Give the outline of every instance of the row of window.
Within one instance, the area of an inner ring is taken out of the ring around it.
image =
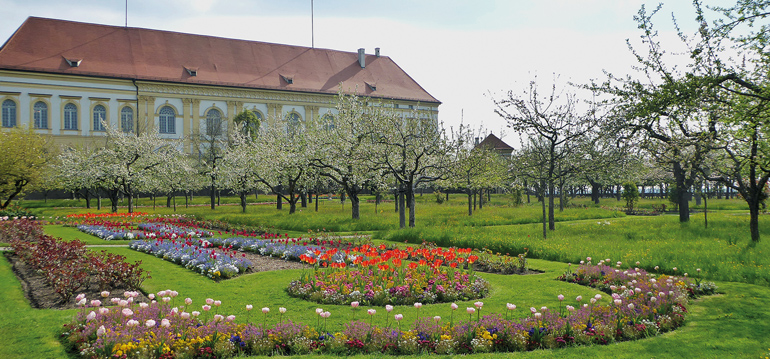
[[[159,111],[159,133],[172,134],[176,133],[176,112],[171,106],[164,106]],[[210,109],[206,114],[206,135],[216,136],[222,134],[222,113],[217,109]],[[48,129],[48,103],[39,100],[33,106],[34,129]],[[2,127],[17,127],[16,102],[8,99],[2,102]],[[75,104],[69,103],[64,106],[64,116],[63,130],[78,130],[78,109]],[[134,111],[131,107],[125,106],[120,110],[120,119],[121,129],[125,132],[134,132]],[[102,105],[95,105],[92,111],[93,131],[105,131],[102,121],[107,118],[107,109]],[[293,111],[287,117],[287,130],[292,132],[301,130],[301,116]],[[324,126],[330,129],[334,127],[333,117],[327,113],[324,117]],[[258,111],[252,111],[261,123],[264,119],[262,113]]]

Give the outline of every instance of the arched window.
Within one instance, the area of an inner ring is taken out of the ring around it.
[[[259,111],[255,110],[252,110],[252,112],[256,117],[258,119],[258,123],[254,124],[250,130],[254,132],[254,133],[258,133],[262,123],[264,122],[264,118],[263,114]]]
[[[287,134],[297,134],[301,133],[302,129],[301,117],[298,113],[294,112],[288,114],[286,118],[287,126]]]
[[[333,130],[336,128],[335,119],[333,114],[329,112],[328,112],[322,116],[322,125],[324,130],[329,131]]]
[[[78,110],[76,105],[72,103],[69,103],[64,106],[64,130],[78,130]]]
[[[216,136],[221,135],[222,131],[221,126],[221,112],[216,109],[211,109],[207,112],[206,121],[206,134],[210,136]]]
[[[102,121],[106,121],[106,108],[102,105],[96,105],[93,109],[93,131],[105,131],[105,127]]]
[[[169,106],[165,106],[159,110],[159,133],[175,133],[175,113],[174,109]]]
[[[129,133],[133,132],[134,128],[133,117],[133,108],[126,106],[121,109],[121,127],[123,132]]]
[[[2,127],[16,127],[16,104],[13,100],[7,99],[2,103]]]
[[[40,129],[48,129],[48,105],[42,101],[37,101],[33,106],[34,127]]]

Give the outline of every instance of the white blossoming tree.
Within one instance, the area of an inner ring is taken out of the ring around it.
[[[318,170],[318,174],[327,178],[342,188],[350,201],[352,209],[352,219],[360,219],[360,204],[359,195],[363,190],[382,187],[387,176],[383,176],[382,171],[378,171],[378,164],[371,160],[371,155],[374,150],[374,143],[369,136],[368,125],[369,121],[376,122],[383,112],[380,108],[367,106],[365,99],[352,95],[346,96],[340,92],[337,97],[336,114],[327,113],[316,121],[315,125],[310,127],[311,139],[309,145],[311,154],[310,163]]]
[[[123,132],[118,129],[105,125],[107,136],[107,143],[105,148],[96,156],[106,182],[113,183],[116,187],[128,200],[128,212],[132,213],[134,209],[133,201],[138,191],[150,181],[156,174],[162,164],[179,160],[181,153],[176,143],[160,137],[157,131],[145,131],[139,135]]]

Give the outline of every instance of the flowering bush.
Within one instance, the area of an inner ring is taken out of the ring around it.
[[[402,328],[403,315],[396,314],[392,323],[385,314],[385,325],[374,325],[376,310],[369,309],[370,320],[346,322],[340,330],[329,330],[325,322],[331,313],[320,308],[316,310],[318,321],[315,326],[278,319],[278,323],[272,326],[265,325],[270,308],[263,308],[264,319],[261,324],[235,322],[235,316],[218,313],[220,302],[208,298],[199,313],[188,298],[177,306],[175,298],[179,293],[169,290],[158,292],[157,301],[138,303],[118,298],[111,299],[118,307],[104,309],[98,301],[77,314],[71,323],[64,326],[62,337],[67,346],[87,358],[222,358],[253,355],[302,355],[311,353],[341,355],[368,354],[398,354],[413,355],[427,353],[447,355],[559,348],[580,345],[604,345],[620,341],[644,338],[675,329],[684,323],[688,293],[678,282],[688,282],[686,278],[653,278],[642,271],[635,271],[636,276],[622,288],[613,291],[609,305],[600,305],[601,294],[584,304],[579,296],[573,304],[555,308],[530,308],[529,316],[519,319],[508,319],[499,314],[479,315],[484,303],[476,302],[468,311],[468,321],[447,321],[438,316],[430,318],[416,318],[410,326]],[[506,313],[516,309],[515,305],[507,304]],[[84,306],[87,298],[78,298]],[[286,308],[278,308],[282,316]],[[246,305],[248,311],[254,306]]]
[[[134,241],[129,244],[129,248],[156,256],[181,265],[214,279],[227,279],[244,272],[252,263],[244,258],[242,253],[240,257],[236,251],[220,248],[207,248],[207,242],[195,240],[183,240],[157,239],[152,241],[144,240]]]

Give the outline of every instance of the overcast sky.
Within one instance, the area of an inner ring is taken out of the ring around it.
[[[505,141],[518,142],[511,132],[505,130],[505,121],[495,114],[492,99],[502,98],[510,90],[520,94],[536,74],[545,87],[549,86],[554,74],[560,75],[560,83],[573,82],[584,83],[594,78],[603,78],[603,70],[620,75],[631,73],[635,61],[626,45],[626,38],[637,44],[640,32],[632,18],[644,3],[651,10],[661,1],[643,0],[452,0],[314,0],[314,31],[315,47],[354,52],[363,46],[370,55],[380,46],[382,55],[389,56],[425,89],[440,101],[439,118],[448,127],[457,127],[463,117],[466,124],[481,125],[498,135],[505,131]],[[311,46],[311,0],[128,0],[128,26],[304,46]],[[67,1],[37,0],[0,0],[0,41],[4,42],[29,15],[120,26],[125,24],[125,0],[89,0]],[[673,39],[670,15],[675,13],[686,31],[695,30],[691,0],[666,0],[659,21],[662,34]],[[707,4],[727,6],[735,2],[728,0],[706,0]]]

